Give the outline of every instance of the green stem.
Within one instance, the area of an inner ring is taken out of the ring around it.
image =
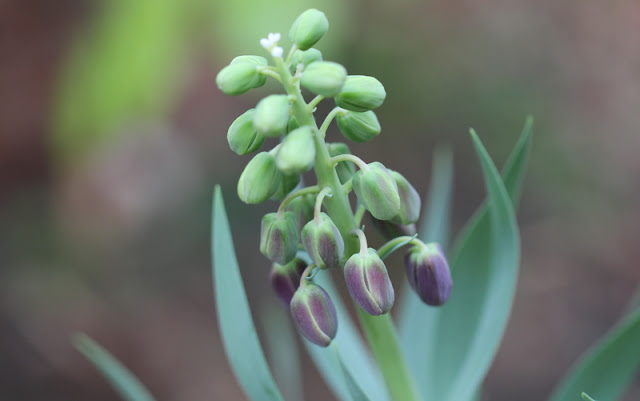
[[[316,185],[312,186],[306,187],[295,191],[288,195],[281,203],[279,207],[277,212],[281,215],[286,210],[286,206],[294,199],[301,196],[308,194],[316,193],[320,191],[320,187]]]
[[[293,79],[289,70],[281,58],[275,58],[276,68],[281,77],[282,83],[287,93],[293,99],[292,104],[293,113],[301,126],[306,125],[311,126],[315,130],[314,141],[316,149],[316,155],[314,169],[317,179],[317,185],[322,188],[327,187],[331,188],[333,195],[324,202],[327,212],[336,224],[345,242],[345,260],[358,251],[358,241],[356,237],[348,233],[357,227],[356,222],[347,194],[343,189],[332,162],[322,134],[318,130],[314,117],[301,95],[299,88],[294,84]],[[399,401],[421,401],[401,350],[391,318],[389,314],[375,317],[367,314],[358,307],[359,317],[373,354],[383,376],[391,399]]]
[[[325,136],[329,126],[332,121],[339,112],[343,110],[343,109],[339,107],[335,107],[326,117],[322,124],[320,128],[320,132],[324,138],[324,136]]]
[[[423,242],[417,239],[417,234],[413,236],[403,236],[397,237],[389,241],[382,246],[378,249],[378,253],[381,259],[384,259],[388,256],[393,252],[403,246],[411,243],[414,245],[424,245]]]

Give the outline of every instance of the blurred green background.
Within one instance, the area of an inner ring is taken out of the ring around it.
[[[640,2],[623,0],[539,1],[514,0],[382,1],[138,0],[80,1],[7,0],[0,3],[0,400],[114,400],[118,398],[91,366],[69,345],[75,331],[86,331],[128,365],[160,400],[243,400],[222,352],[215,322],[209,264],[210,197],[214,183],[222,184],[246,286],[258,320],[267,306],[277,302],[267,283],[268,264],[258,251],[259,218],[277,205],[244,206],[237,198],[234,185],[248,159],[232,153],[225,142],[228,124],[276,86],[267,86],[240,98],[225,97],[215,86],[215,74],[236,55],[260,52],[258,40],[269,32],[287,32],[292,20],[307,7],[318,7],[330,17],[330,31],[318,46],[327,59],[343,63],[350,73],[377,76],[389,94],[378,114],[384,133],[371,142],[350,147],[366,160],[379,160],[406,175],[423,194],[427,190],[432,148],[441,143],[451,144],[456,162],[454,227],[457,231],[485,196],[480,174],[467,132],[472,125],[500,166],[530,113],[535,117],[533,154],[519,216],[523,245],[522,273],[512,318],[484,391],[490,400],[542,400],[576,357],[618,319],[640,279],[640,115]],[[327,391],[305,356],[307,400],[329,400]],[[397,289],[404,285],[399,257],[389,264]],[[640,400],[638,379],[624,400]],[[334,128],[328,138],[341,140]],[[323,104],[318,113],[325,114],[330,106]]]

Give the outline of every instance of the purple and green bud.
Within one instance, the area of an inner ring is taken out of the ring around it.
[[[225,67],[217,74],[216,81],[217,85],[221,91],[228,95],[236,96],[246,93],[251,89],[259,85],[262,81],[264,77],[259,73],[255,64],[248,62],[239,62]]]
[[[313,194],[307,194],[295,198],[290,201],[286,206],[285,210],[293,212],[297,217],[298,221],[298,225],[299,231],[313,218],[315,199]]]
[[[305,68],[309,65],[314,62],[323,60],[322,54],[319,50],[312,48],[309,49],[304,51],[300,50],[296,50],[293,55],[291,61],[290,69],[293,75],[296,73],[297,67],[301,63]]]
[[[241,63],[250,63],[254,65],[258,69],[262,67],[268,67],[268,61],[264,57],[253,55],[242,55],[236,57],[231,61],[230,65]],[[267,77],[263,74],[259,74],[259,78],[256,81],[253,88],[262,87],[266,82]]]
[[[300,286],[293,296],[290,303],[290,311],[293,319],[300,333],[306,338],[314,344],[324,347],[328,346],[335,337],[337,332],[337,315],[335,307],[329,296],[323,288],[311,282],[307,282]]]
[[[238,181],[237,189],[239,198],[244,202],[250,204],[256,204],[261,203],[269,199],[278,190],[283,174],[277,169],[274,156],[267,152],[261,152],[255,156],[247,165],[243,171]]]
[[[362,169],[355,173],[353,177],[353,188],[358,199],[371,214],[374,217],[380,220],[390,220],[400,212],[400,198],[397,185],[393,177],[387,168],[382,164],[378,162],[369,163],[367,169]]]
[[[373,217],[371,217],[372,224],[376,230],[382,237],[388,241],[401,236],[412,236],[416,234],[416,224],[409,224],[405,225],[392,222],[388,220],[379,220]]]
[[[305,262],[298,258],[294,258],[292,261],[284,265],[273,263],[270,275],[270,281],[274,291],[280,300],[288,306],[295,292],[299,287],[301,278],[304,271],[307,266]]]
[[[453,284],[448,262],[440,245],[436,243],[429,243],[431,244],[413,246],[405,256],[405,264],[407,275],[410,285],[424,303],[433,306],[439,306],[444,304],[450,297],[452,290]]]
[[[378,119],[373,111],[359,112],[346,110],[339,112],[336,116],[336,121],[339,129],[346,138],[356,142],[366,142],[380,134],[381,128]]]
[[[276,137],[285,133],[289,120],[289,100],[287,95],[269,95],[260,101],[257,105],[253,120],[253,125],[257,132],[267,137]]]
[[[296,44],[299,49],[306,50],[310,48],[321,39],[323,35],[327,32],[329,24],[327,19],[324,13],[316,9],[309,9],[302,13],[294,22],[289,32],[289,39]]]
[[[277,190],[270,198],[271,200],[280,201],[282,200],[297,187],[300,181],[300,175],[296,174],[290,175],[283,174],[283,175]]]
[[[318,217],[311,220],[302,228],[301,238],[305,249],[315,265],[320,269],[333,268],[339,267],[344,251],[344,241],[337,227],[331,218],[325,213],[320,213]]]
[[[368,248],[366,252],[362,251],[351,256],[345,264],[344,271],[345,280],[350,294],[355,303],[363,309],[367,313],[375,316],[387,313],[393,305],[394,301],[394,290],[385,265],[382,260],[374,249]]]
[[[346,69],[338,63],[325,61],[318,61],[310,64],[304,69],[300,82],[302,86],[311,92],[317,95],[321,95],[327,97],[332,97],[337,95],[344,85],[347,74]]]
[[[273,262],[283,265],[288,263],[296,257],[297,246],[299,239],[296,216],[291,212],[285,212],[283,213],[270,213],[265,215],[262,220],[261,225],[260,250],[264,256]]]
[[[405,225],[417,222],[419,218],[421,209],[421,200],[419,195],[415,189],[404,176],[397,172],[392,170],[389,170],[397,185],[400,199],[400,209],[397,215],[391,219],[392,222]]]
[[[343,161],[338,163],[335,167],[337,173],[340,181],[343,185],[345,183],[355,174],[356,170],[354,163],[349,161]],[[351,154],[349,147],[344,143],[327,143],[328,154],[332,157],[343,154]]]
[[[307,126],[303,126],[294,130],[287,135],[277,151],[276,158],[276,164],[279,170],[286,174],[300,174],[310,170],[313,166],[315,160],[316,150],[311,127]]]
[[[253,117],[256,109],[250,109],[237,118],[228,129],[227,138],[230,148],[236,153],[240,155],[248,154],[256,151],[260,148],[266,138],[258,133],[253,126]]]
[[[358,75],[349,75],[346,79],[341,91],[334,99],[336,104],[342,108],[357,112],[363,112],[377,108],[382,105],[386,97],[386,92],[382,84],[374,77]]]

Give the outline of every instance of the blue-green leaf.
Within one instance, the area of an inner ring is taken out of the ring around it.
[[[250,400],[255,401],[283,401],[280,391],[275,383],[264,356],[251,315],[236,257],[228,221],[225,210],[220,186],[215,186],[212,219],[212,252],[214,289],[218,321],[226,354],[236,377]]]
[[[123,399],[130,401],[154,401],[153,397],[149,392],[130,371],[117,360],[107,351],[85,334],[79,334],[74,337],[73,342],[76,348],[89,359],[110,383]]]
[[[603,338],[582,356],[554,391],[549,401],[567,401],[574,400],[579,393],[584,390],[601,400],[614,401],[620,397],[633,378],[640,365],[640,310],[636,310],[631,316],[626,317]]]
[[[305,340],[305,345],[316,366],[337,398],[343,401],[351,401],[351,394],[341,370],[341,365],[335,353],[339,353],[346,368],[351,375],[351,379],[362,389],[364,390],[371,401],[388,401],[387,393],[383,381],[375,363],[341,299],[339,293],[331,280],[329,271],[323,271],[315,277],[314,281],[324,288],[330,296],[336,308],[338,317],[338,332],[331,346],[335,351],[319,347]]]
[[[597,401],[595,400],[587,394],[583,392],[581,395],[584,400],[587,401]]]
[[[356,382],[346,366],[338,350],[334,346],[333,348],[340,365],[341,370],[344,377],[345,382],[351,396],[351,401],[371,401],[364,392],[359,386]]]

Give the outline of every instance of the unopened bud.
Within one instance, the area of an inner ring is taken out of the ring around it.
[[[258,134],[253,125],[253,117],[256,109],[250,109],[235,120],[228,129],[227,138],[230,148],[236,153],[240,155],[244,155],[258,150],[265,140],[264,135]]]
[[[374,162],[369,164],[367,169],[358,171],[353,177],[353,187],[358,199],[371,214],[374,217],[380,220],[389,220],[399,213],[400,205],[400,200],[397,185],[390,173],[382,163]]]
[[[405,225],[392,222],[388,220],[379,220],[373,217],[371,217],[372,224],[376,230],[383,238],[387,240],[391,240],[400,236],[412,236],[416,234],[416,228],[415,224],[409,224]]]
[[[335,307],[329,296],[323,288],[313,283],[309,282],[299,288],[294,294],[290,304],[290,311],[293,319],[300,333],[306,338],[313,343],[320,346],[325,347],[329,345],[337,333],[337,315]]]
[[[270,281],[273,289],[280,300],[288,306],[296,290],[298,289],[302,275],[307,265],[304,261],[298,258],[296,258],[285,265],[281,265],[277,263],[273,264],[270,275]]]
[[[339,93],[343,86],[347,75],[346,69],[338,63],[325,61],[317,61],[307,66],[304,70],[300,82],[303,87],[315,94],[327,97],[331,97],[335,96]]]
[[[366,312],[371,315],[379,315],[387,313],[393,305],[394,301],[394,290],[384,263],[375,250],[369,247],[366,253],[362,252],[357,253],[351,256],[345,264],[344,271],[345,281],[352,299]]]
[[[340,181],[343,184],[347,182],[355,173],[356,171],[354,163],[349,161],[343,161],[338,163],[335,167],[337,173]],[[332,157],[342,154],[351,154],[349,147],[343,143],[327,143],[328,154]]]
[[[381,128],[378,119],[373,111],[359,112],[355,112],[346,110],[336,114],[336,121],[340,130],[345,137],[355,142],[365,142],[380,134]]]
[[[311,127],[307,126],[303,126],[294,130],[287,135],[281,144],[276,155],[276,163],[278,168],[285,174],[300,174],[310,170],[313,166],[315,159],[316,151]]]
[[[317,267],[322,269],[339,267],[344,251],[344,241],[337,227],[331,218],[325,213],[321,213],[318,219],[314,218],[307,223],[302,230],[301,236],[302,242],[308,254]]]
[[[319,50],[312,48],[304,51],[300,50],[296,50],[292,56],[290,69],[293,75],[297,70],[298,65],[302,64],[305,68],[309,65],[314,62],[323,60],[322,54]]]
[[[216,78],[217,85],[221,91],[228,95],[240,95],[245,93],[259,84],[264,77],[259,73],[255,64],[247,62],[238,62],[240,63],[231,64],[222,69],[218,74]]]
[[[313,218],[315,199],[311,193],[306,195],[298,196],[290,201],[286,207],[286,210],[293,212],[297,216],[298,220],[298,227],[300,232],[305,224]]]
[[[285,212],[281,214],[277,213],[270,213],[265,215],[262,220],[261,225],[260,250],[264,256],[273,262],[283,265],[288,263],[295,257],[299,238],[296,221],[296,216],[290,212]]]
[[[349,75],[346,79],[341,91],[334,99],[338,106],[353,111],[362,112],[374,109],[382,105],[386,96],[386,92],[382,84],[375,78],[369,76],[355,75]]]
[[[289,120],[287,126],[287,133],[291,132],[300,127],[299,123],[294,115],[289,116]]]
[[[321,39],[328,29],[329,23],[324,13],[315,9],[309,9],[302,13],[294,22],[289,32],[289,39],[296,44],[299,49],[306,50],[311,47]]]
[[[255,55],[242,55],[236,57],[231,61],[230,65],[241,63],[250,63],[254,65],[257,69],[261,67],[268,67],[268,61],[263,57]],[[256,88],[265,85],[267,77],[263,74],[259,74],[259,77],[252,88]]]
[[[243,202],[251,204],[255,204],[263,202],[269,199],[277,190],[280,184],[282,178],[282,174],[277,168],[275,162],[275,158],[267,152],[261,152],[255,156],[247,165],[243,171],[238,181],[238,195]]]
[[[409,183],[407,179],[399,173],[392,170],[389,170],[397,185],[400,199],[400,209],[397,215],[391,219],[392,222],[400,224],[409,224],[417,222],[419,218],[421,209],[421,200],[419,195],[413,186]]]
[[[436,243],[425,244],[427,245],[415,246],[405,255],[405,265],[408,279],[411,286],[416,292],[424,303],[433,306],[439,306],[445,303],[451,295],[453,284],[448,263],[440,245]]]
[[[270,198],[271,200],[280,201],[284,199],[287,195],[297,187],[300,181],[300,176],[297,174],[289,175],[283,174],[282,178],[278,187],[276,191]]]
[[[285,95],[269,95],[260,101],[256,107],[256,111],[254,115],[253,124],[258,133],[268,137],[276,137],[284,133],[287,127],[289,120],[289,98]]]

